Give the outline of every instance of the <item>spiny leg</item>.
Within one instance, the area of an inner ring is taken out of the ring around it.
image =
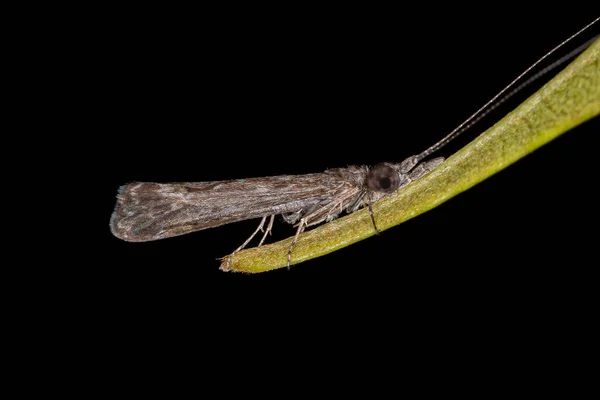
[[[367,191],[367,203],[370,215],[376,235],[378,235],[381,233],[380,232],[377,227],[375,222],[374,215],[372,207],[372,202],[371,193],[368,189]]]
[[[302,218],[299,223],[298,228],[288,251],[287,260],[287,265],[288,271],[290,268],[292,251],[294,247],[297,242],[299,235],[303,232],[307,225],[306,220]]]
[[[272,229],[274,221],[275,215],[271,215],[269,223],[265,232],[258,246],[261,246],[264,242],[268,234],[271,234]]]
[[[228,257],[227,255],[227,260],[225,270],[228,271],[230,270],[230,262],[235,253],[236,253],[243,249],[254,237],[259,231],[263,231],[263,227],[266,220],[267,216],[263,216],[265,217],[262,217],[261,221],[258,227],[246,241],[229,255]],[[270,225],[271,228],[272,224],[272,219]]]

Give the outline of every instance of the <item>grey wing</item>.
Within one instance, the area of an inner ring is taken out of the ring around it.
[[[331,198],[349,185],[340,174],[319,173],[321,174],[291,175],[223,181],[194,183],[171,183],[165,184],[141,182],[131,183],[120,188],[115,209],[112,215],[110,225],[112,233],[123,240],[136,242],[156,240],[214,227],[233,222],[266,216],[289,213],[310,208]]]

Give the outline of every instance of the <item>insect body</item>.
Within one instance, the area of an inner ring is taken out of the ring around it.
[[[437,158],[421,164],[417,155],[399,164],[381,163],[372,168],[364,166],[352,166],[327,170],[323,173],[300,175],[290,175],[211,182],[189,183],[156,183],[136,182],[121,187],[110,225],[114,235],[126,241],[138,242],[162,239],[243,220],[262,217],[261,225],[247,241],[234,252],[241,250],[263,227],[267,217],[272,217],[263,240],[272,227],[274,215],[282,215],[286,222],[297,225],[296,236],[288,254],[289,265],[292,250],[299,234],[307,227],[333,220],[344,211],[350,213],[374,202],[417,179],[441,163],[444,158]]]

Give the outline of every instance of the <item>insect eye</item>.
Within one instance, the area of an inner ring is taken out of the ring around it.
[[[386,193],[390,193],[398,188],[400,179],[397,171],[388,165],[386,164],[378,164],[368,172],[366,182],[368,188],[374,191]]]

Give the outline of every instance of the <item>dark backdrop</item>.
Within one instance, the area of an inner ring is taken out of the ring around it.
[[[401,160],[422,150],[444,136],[546,52],[593,19],[588,15],[555,11],[541,17],[500,10],[477,10],[450,18],[443,14],[361,15],[360,11],[310,18],[251,18],[239,13],[218,17],[209,14],[195,23],[130,18],[107,29],[106,46],[99,58],[100,95],[104,98],[95,128],[110,146],[107,152],[102,214],[103,266],[93,270],[109,295],[136,311],[132,304],[150,304],[167,312],[233,310],[232,319],[276,308],[278,315],[317,311],[321,318],[362,310],[366,314],[381,307],[396,317],[421,311],[448,316],[449,310],[467,308],[476,313],[510,304],[535,308],[539,298],[560,304],[564,294],[583,296],[572,305],[586,302],[585,283],[596,260],[595,190],[599,123],[597,119],[576,128],[484,182],[431,211],[381,234],[326,256],[285,269],[253,276],[220,272],[218,258],[231,252],[256,228],[257,219],[150,243],[126,243],[110,235],[108,224],[118,186],[133,181],[200,181],[319,172],[328,168]],[[448,157],[524,100],[532,91],[525,91],[439,153]],[[278,219],[272,241],[293,235],[293,228]]]

